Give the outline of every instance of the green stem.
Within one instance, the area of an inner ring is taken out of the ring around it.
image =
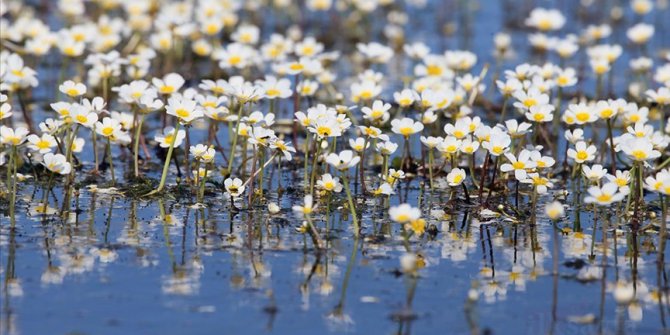
[[[234,160],[234,156],[237,144],[239,132],[239,129],[241,121],[241,116],[243,108],[243,104],[241,103],[240,102],[237,113],[237,117],[235,131],[233,135],[233,142],[231,147],[228,165],[228,170],[227,168],[228,175],[230,175],[232,171],[232,165]]]
[[[92,142],[94,158],[95,168],[94,166],[94,171],[97,171],[99,166],[98,150],[97,143],[97,134],[94,128],[91,133],[92,133]]]
[[[347,196],[350,209],[352,217],[353,225],[354,223],[355,236],[358,237],[359,235],[359,225],[357,216],[349,184],[348,171],[342,171],[341,175],[342,175],[343,180],[345,189]]]
[[[145,195],[146,196],[152,195],[161,192],[164,188],[167,175],[170,164],[175,142],[177,137],[180,126],[180,122],[177,122],[174,131],[174,135],[170,144],[162,172],[160,183],[157,189],[154,190]],[[232,162],[232,156],[231,159]]]
[[[205,171],[204,175],[201,179],[200,187],[198,192],[199,202],[202,203],[204,198],[204,194],[206,182],[208,175],[207,164],[205,164]],[[196,171],[199,177],[199,167]]]
[[[431,191],[435,190],[434,189],[433,174],[433,169],[434,153],[432,148],[430,148],[428,153],[429,155],[429,171],[430,183]]]
[[[10,224],[12,231],[15,227],[16,220],[15,213],[17,185],[17,167],[18,165],[17,148],[15,144],[12,148],[10,160],[12,162],[8,166],[8,180],[9,182],[9,171],[12,171],[11,197],[10,210],[10,218],[11,224]],[[8,182],[7,187],[10,187]]]
[[[107,137],[107,143],[108,161],[109,165],[111,174],[112,181],[112,185],[115,185],[115,180],[114,165],[112,152],[111,141],[111,137]]]
[[[305,140],[304,157],[303,177],[304,189],[306,190],[308,186],[307,182],[308,180],[308,165],[310,148],[310,139],[311,137],[308,132]]]
[[[134,162],[134,168],[135,178],[139,177],[139,164],[138,159],[139,145],[141,133],[142,128],[144,120],[144,115],[143,115],[139,118],[139,122],[136,126],[134,148],[133,146]]]
[[[316,149],[316,153],[313,158],[312,165],[311,175],[310,180],[310,194],[313,194],[315,179],[317,167],[317,162],[319,154],[320,155],[322,139],[318,139],[317,143],[316,144],[317,148]]]
[[[259,175],[259,189],[260,199],[263,199],[263,185],[264,173],[264,169],[263,166],[260,170]],[[263,162],[265,157],[265,148],[261,146],[259,147],[260,151],[260,162]]]
[[[616,156],[614,146],[613,138],[612,125],[611,118],[608,118],[607,121],[608,132],[608,136],[610,143],[611,173],[614,174],[616,173]]]

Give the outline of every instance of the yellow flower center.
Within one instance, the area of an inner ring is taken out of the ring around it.
[[[323,137],[328,136],[331,134],[331,130],[329,127],[325,126],[319,126],[317,129],[317,134]]]
[[[170,94],[174,92],[175,90],[175,88],[173,86],[169,85],[165,85],[161,87],[160,86],[159,92],[163,94]]]
[[[604,193],[600,195],[596,198],[599,202],[609,202],[612,198],[612,196],[608,194],[604,194]]]
[[[576,157],[577,159],[582,160],[582,161],[587,159],[588,157],[588,153],[585,151],[579,151],[578,153],[577,151]]]
[[[437,65],[430,65],[426,66],[426,71],[428,75],[433,76],[437,76],[441,75],[443,71],[441,67]]]
[[[404,222],[409,221],[410,218],[408,214],[404,213],[403,213],[396,216],[396,221],[400,222]]]
[[[272,88],[266,91],[266,95],[269,97],[275,97],[279,95],[280,93],[280,91],[276,89]]]
[[[368,100],[372,98],[372,92],[368,90],[360,93],[360,97],[364,99],[364,100]]]
[[[234,55],[236,56],[233,56],[229,57],[228,63],[231,65],[235,66],[241,63],[242,59],[240,56]]]
[[[607,118],[611,117],[614,113],[613,109],[607,108],[600,112],[600,116],[603,118]]]
[[[175,110],[175,113],[178,117],[183,118],[187,118],[190,114],[190,113],[187,109],[181,108],[179,108]]]
[[[39,140],[35,145],[40,149],[46,149],[50,147],[50,143],[48,141],[44,140]]]
[[[643,160],[647,158],[647,154],[645,151],[641,150],[635,150],[632,152],[632,156],[637,160]]]
[[[408,136],[412,134],[413,132],[413,127],[403,127],[399,129],[400,134],[405,135],[403,136]]]
[[[517,161],[512,164],[513,168],[519,170],[519,169],[523,169],[525,168],[525,164],[523,162]]]
[[[533,98],[528,98],[523,101],[524,107],[525,105],[528,109],[529,108],[537,104],[537,100]]]
[[[580,112],[576,114],[577,121],[578,120],[582,122],[585,122],[589,120],[590,116],[591,115],[587,112]]]
[[[550,19],[546,18],[540,20],[537,25],[539,29],[545,31],[551,29],[552,25],[552,23]]]

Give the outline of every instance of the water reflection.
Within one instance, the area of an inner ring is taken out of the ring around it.
[[[58,211],[27,212],[34,224],[13,229],[3,225],[2,241],[3,255],[3,332],[16,333],[17,311],[32,294],[48,295],[52,287],[65,286],[71,282],[89,281],[103,274],[113,281],[120,266],[159,285],[159,291],[168,296],[199,297],[205,304],[196,310],[217,313],[227,310],[215,296],[221,293],[202,288],[227,282],[230,289],[223,289],[233,299],[252,299],[263,303],[257,309],[268,317],[265,327],[272,330],[285,313],[292,313],[293,305],[307,315],[321,314],[330,331],[356,331],[358,323],[371,316],[366,306],[373,311],[385,310],[377,319],[386,317],[395,327],[393,332],[406,335],[434,309],[434,302],[416,301],[416,294],[434,289],[433,282],[447,280],[439,276],[444,271],[467,271],[457,287],[470,287],[466,292],[448,293],[449,299],[461,297],[463,316],[450,318],[465,324],[473,334],[493,325],[481,325],[481,310],[485,306],[512,306],[544,289],[546,301],[534,305],[546,305],[546,333],[562,333],[568,325],[593,326],[596,331],[622,330],[652,318],[663,328],[669,311],[664,260],[664,244],[648,234],[627,234],[625,225],[615,214],[601,212],[582,217],[582,230],[574,230],[574,221],[569,218],[554,224],[539,215],[534,222],[511,223],[505,218],[467,211],[450,213],[439,208],[430,209],[429,225],[437,227],[437,236],[423,240],[411,239],[409,248],[418,251],[420,268],[415,274],[402,272],[396,260],[407,247],[398,228],[388,225],[384,215],[372,218],[375,233],[360,239],[342,238],[340,218],[347,214],[346,210],[316,219],[321,231],[330,230],[324,251],[313,250],[303,235],[289,234],[291,214],[285,209],[276,214],[220,211],[224,207],[192,208],[177,201],[161,200],[154,204],[90,190],[82,190],[73,196],[74,209],[64,221]],[[392,292],[376,289],[374,283],[380,281],[398,289]],[[565,295],[572,291],[590,295],[591,302]],[[43,264],[36,273],[27,262],[42,258]],[[63,201],[55,193],[50,204]],[[158,206],[158,213],[148,210],[153,204]],[[435,202],[426,202],[427,209],[435,206]],[[109,290],[102,281],[99,290]],[[571,308],[578,300],[584,305]],[[288,288],[289,293],[275,294]]]

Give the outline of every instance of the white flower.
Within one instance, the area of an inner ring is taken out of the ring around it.
[[[506,163],[501,165],[500,170],[503,172],[508,172],[513,170],[515,175],[516,179],[520,181],[525,180],[527,176],[527,171],[525,170],[536,168],[536,163],[530,160],[531,154],[530,150],[523,149],[519,154],[518,158],[510,153],[505,153],[505,157],[509,160],[510,163]]]
[[[92,128],[98,120],[98,115],[94,112],[92,112],[88,109],[80,105],[74,104],[69,115],[73,121],[88,128]]]
[[[383,195],[389,196],[393,194],[394,194],[394,192],[392,187],[389,183],[383,182],[377,189],[373,190],[373,194],[376,196]]]
[[[377,122],[384,123],[390,118],[390,113],[388,112],[391,107],[391,105],[380,100],[375,100],[373,103],[372,108],[368,107],[363,107],[361,110],[364,116],[362,118]]]
[[[645,93],[648,97],[648,101],[654,102],[660,105],[670,105],[670,88],[668,87],[661,87],[656,90],[657,91],[651,90],[652,89],[646,91]]]
[[[296,205],[292,207],[293,210],[300,218],[309,216],[316,208],[317,206],[313,205],[313,200],[312,195],[309,194],[304,196],[304,206]]]
[[[395,102],[399,104],[398,105],[402,107],[406,107],[410,106],[416,101],[420,99],[419,95],[414,90],[408,89],[404,89],[400,92],[395,92],[393,95]]]
[[[338,193],[342,191],[343,185],[339,182],[339,178],[333,178],[332,175],[327,173],[327,174],[322,175],[320,179],[317,182],[317,187],[326,191]]]
[[[581,128],[578,128],[571,131],[572,130],[566,130],[564,135],[566,140],[573,144],[574,144],[580,141],[583,141],[584,137],[583,138],[584,132]]]
[[[13,114],[11,110],[11,105],[8,103],[4,103],[0,104],[0,120],[10,117]]]
[[[421,217],[421,212],[419,208],[415,208],[408,204],[403,204],[391,207],[389,210],[389,216],[394,222],[403,224],[408,223],[412,221],[417,220]]]
[[[166,75],[163,79],[157,78],[152,78],[152,83],[156,88],[160,94],[166,95],[170,95],[179,91],[185,82],[184,78],[180,74],[176,73],[171,73]]]
[[[384,63],[388,62],[394,53],[392,49],[386,46],[376,42],[372,42],[367,44],[359,43],[357,45],[357,50],[367,58],[370,62],[375,63]]]
[[[547,31],[558,30],[562,28],[566,21],[565,17],[561,13],[561,12],[555,9],[535,8],[531,12],[529,17],[524,21],[527,26],[535,28],[541,31]]]
[[[527,111],[525,115],[527,119],[531,121],[540,123],[545,122],[549,122],[553,120],[553,112],[555,108],[553,105],[535,105],[530,107],[528,113]]]
[[[587,161],[591,161],[595,159],[595,155],[597,148],[593,145],[589,145],[587,148],[587,144],[584,141],[580,141],[575,144],[575,149],[569,148],[567,153],[569,158],[571,158],[577,163],[583,163]]]
[[[346,170],[351,168],[358,164],[360,160],[360,156],[354,155],[353,151],[349,150],[344,150],[337,154],[333,153],[329,154],[326,158],[326,162],[330,165],[339,170]]]
[[[168,127],[163,130],[163,132],[155,135],[155,139],[159,144],[163,148],[169,148],[172,142],[174,141],[174,146],[175,148],[180,146],[185,137],[185,131],[182,129],[179,130],[175,137],[175,129],[172,127]]]
[[[17,146],[21,144],[25,141],[28,134],[28,129],[22,127],[18,127],[14,129],[4,126],[0,126],[0,143],[15,146]]]
[[[205,163],[213,162],[216,153],[213,146],[207,146],[203,144],[199,144],[190,147],[189,150],[190,153],[195,159]]]
[[[520,137],[530,132],[529,128],[533,125],[532,124],[525,122],[521,122],[520,125],[516,119],[510,119],[505,121],[505,128],[506,128],[509,135],[516,138],[516,137]]]
[[[405,118],[401,119],[394,119],[391,123],[393,132],[407,137],[423,130],[424,126],[421,122],[417,122],[410,118]]]
[[[464,170],[459,168],[454,168],[448,173],[447,178],[448,185],[453,187],[458,186],[462,184],[466,177],[466,174]]]
[[[564,206],[559,202],[558,201],[554,201],[550,203],[548,203],[545,207],[545,213],[550,219],[554,220],[558,220],[564,216],[565,214]]]
[[[635,286],[631,283],[626,282],[619,280],[616,284],[614,288],[613,293],[615,300],[618,304],[628,304],[634,299],[635,295]]]
[[[291,84],[290,80],[285,78],[279,79],[273,76],[266,76],[264,80],[258,82],[263,89],[265,98],[270,99],[282,98],[281,99],[289,98],[293,93],[291,89]]]
[[[397,150],[398,146],[399,145],[390,141],[383,141],[385,142],[380,142],[376,144],[376,148],[375,149],[382,155],[388,156],[392,154]]]
[[[296,149],[288,143],[282,140],[275,138],[270,144],[270,148],[279,151],[283,156],[284,154],[284,158],[288,161],[292,160],[292,153],[296,153]]]
[[[627,30],[626,35],[633,43],[638,44],[643,44],[647,42],[654,34],[655,29],[653,25],[642,23],[638,23],[632,27]]]
[[[502,132],[492,133],[489,140],[482,143],[482,147],[488,150],[490,154],[497,157],[504,153],[508,150],[511,143],[511,139],[510,136]]]
[[[198,108],[196,101],[190,99],[182,98],[172,97],[168,99],[168,103],[165,107],[168,115],[172,115],[178,118],[180,122],[185,123],[189,123],[198,118],[202,117],[203,115],[202,111]]]
[[[96,122],[95,129],[98,134],[104,137],[114,137],[118,135],[122,131],[122,127],[120,123],[116,120],[109,117],[105,117],[101,122]]]
[[[45,153],[51,152],[52,148],[56,147],[57,143],[54,137],[46,133],[39,136],[32,134],[27,137],[28,142],[30,143],[28,146],[30,149],[44,154]]]
[[[595,203],[599,205],[608,205],[614,202],[618,202],[625,198],[625,194],[620,192],[618,186],[614,183],[608,183],[601,187],[599,186],[593,186],[588,189],[589,195],[585,197],[584,201],[587,203]]]
[[[52,172],[57,173],[62,175],[66,175],[70,173],[71,169],[71,165],[67,161],[66,157],[64,155],[60,154],[47,153],[43,157],[42,165]]]
[[[524,90],[519,90],[513,93],[513,97],[517,100],[513,105],[515,107],[525,111],[529,110],[531,107],[541,105],[549,105],[549,96],[543,93],[536,87],[532,87],[526,91]]]
[[[59,85],[59,91],[69,96],[70,97],[75,98],[80,96],[86,94],[87,89],[85,84],[80,83],[76,83],[73,81],[69,80],[62,83],[64,84]]]
[[[349,139],[349,144],[352,149],[357,152],[361,152],[368,148],[369,147],[369,143],[368,142],[367,144],[365,139],[361,137],[359,137],[355,139]]]
[[[619,144],[621,150],[630,158],[636,161],[644,161],[654,159],[660,157],[661,153],[654,149],[653,145],[649,139],[645,138],[634,138],[629,139],[623,143]]]
[[[607,173],[607,169],[604,169],[602,165],[598,164],[596,164],[591,167],[584,165],[582,167],[582,172],[585,177],[592,182],[597,182],[604,177]]]
[[[224,182],[224,186],[226,190],[226,194],[232,197],[238,197],[243,193],[244,193],[245,188],[241,179],[237,178],[231,179],[233,178],[227,178]]]
[[[421,135],[420,139],[423,144],[427,147],[431,149],[432,149],[438,146],[444,140],[440,137],[436,137],[430,136],[426,137]]]

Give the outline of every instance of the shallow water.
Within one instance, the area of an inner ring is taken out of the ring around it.
[[[363,213],[363,238],[355,239],[344,196],[332,200],[330,216],[318,212],[314,219],[328,243],[327,251],[316,253],[307,237],[294,232],[299,223],[290,207],[302,202],[301,161],[265,172],[266,201],[249,211],[242,200],[235,211],[219,191],[207,195],[204,209],[193,205],[194,201],[175,192],[159,201],[89,191],[85,185],[69,199],[72,211],[66,218],[33,211],[44,195],[42,184],[30,181],[21,184],[17,213],[17,229],[10,230],[4,204],[0,228],[0,278],[3,282],[0,324],[0,334],[174,334],[243,333],[308,334],[334,332],[399,334],[472,333],[524,334],[658,333],[670,309],[656,302],[658,289],[668,290],[664,264],[657,265],[655,228],[634,236],[618,210],[594,212],[575,209],[556,227],[542,214],[517,220],[512,217],[488,216],[481,208],[445,191],[430,192],[422,178],[408,178],[390,199],[390,206],[405,202],[419,206],[437,233],[412,242],[426,261],[417,278],[401,274],[398,260],[405,252],[399,226],[391,223],[380,199],[357,195],[357,209]],[[513,34],[517,56],[503,63],[505,69],[531,57],[527,50],[526,31],[518,28],[526,14],[505,12],[502,7],[482,0],[470,14],[470,37],[460,33],[448,38],[438,38],[436,25],[444,18],[459,22],[458,3],[434,1],[426,9],[411,13],[407,33],[439,50],[466,47],[478,54],[477,74],[485,63],[493,64],[491,53],[492,34],[503,29]],[[634,305],[618,306],[611,291],[618,278],[635,282],[637,294]],[[553,192],[541,198],[538,208],[571,187],[557,174]],[[57,186],[47,197],[56,213],[63,206],[65,190]],[[663,25],[670,21],[660,20],[652,47],[668,47]],[[283,210],[274,216],[267,213],[266,202],[277,202]],[[609,224],[608,251],[603,252],[602,224]],[[623,74],[614,81],[614,92],[622,94],[626,78]],[[521,194],[520,211],[530,211],[530,196]],[[205,137],[203,130],[193,130],[191,144]],[[594,81],[586,77],[580,88],[592,90]],[[50,89],[36,92],[36,100],[51,95]],[[130,170],[129,164],[117,162],[116,171]],[[158,164],[146,175],[158,179]],[[582,23],[566,13],[576,30]],[[419,151],[418,138],[413,139],[414,155]],[[561,9],[568,9],[576,2],[567,0]],[[578,218],[583,232],[573,232]],[[221,143],[227,143],[226,131],[220,132]],[[85,153],[81,158],[89,165],[92,158]],[[174,168],[168,183],[176,184]],[[624,54],[619,64],[627,64],[628,54]],[[650,196],[651,210],[659,211]],[[613,41],[626,39],[614,33]],[[492,207],[502,200],[494,196]],[[505,200],[514,205],[511,193]],[[346,64],[341,67],[343,77],[347,71]],[[124,155],[115,149],[115,158]],[[477,300],[467,298],[476,292]],[[293,110],[289,102],[283,108]]]

